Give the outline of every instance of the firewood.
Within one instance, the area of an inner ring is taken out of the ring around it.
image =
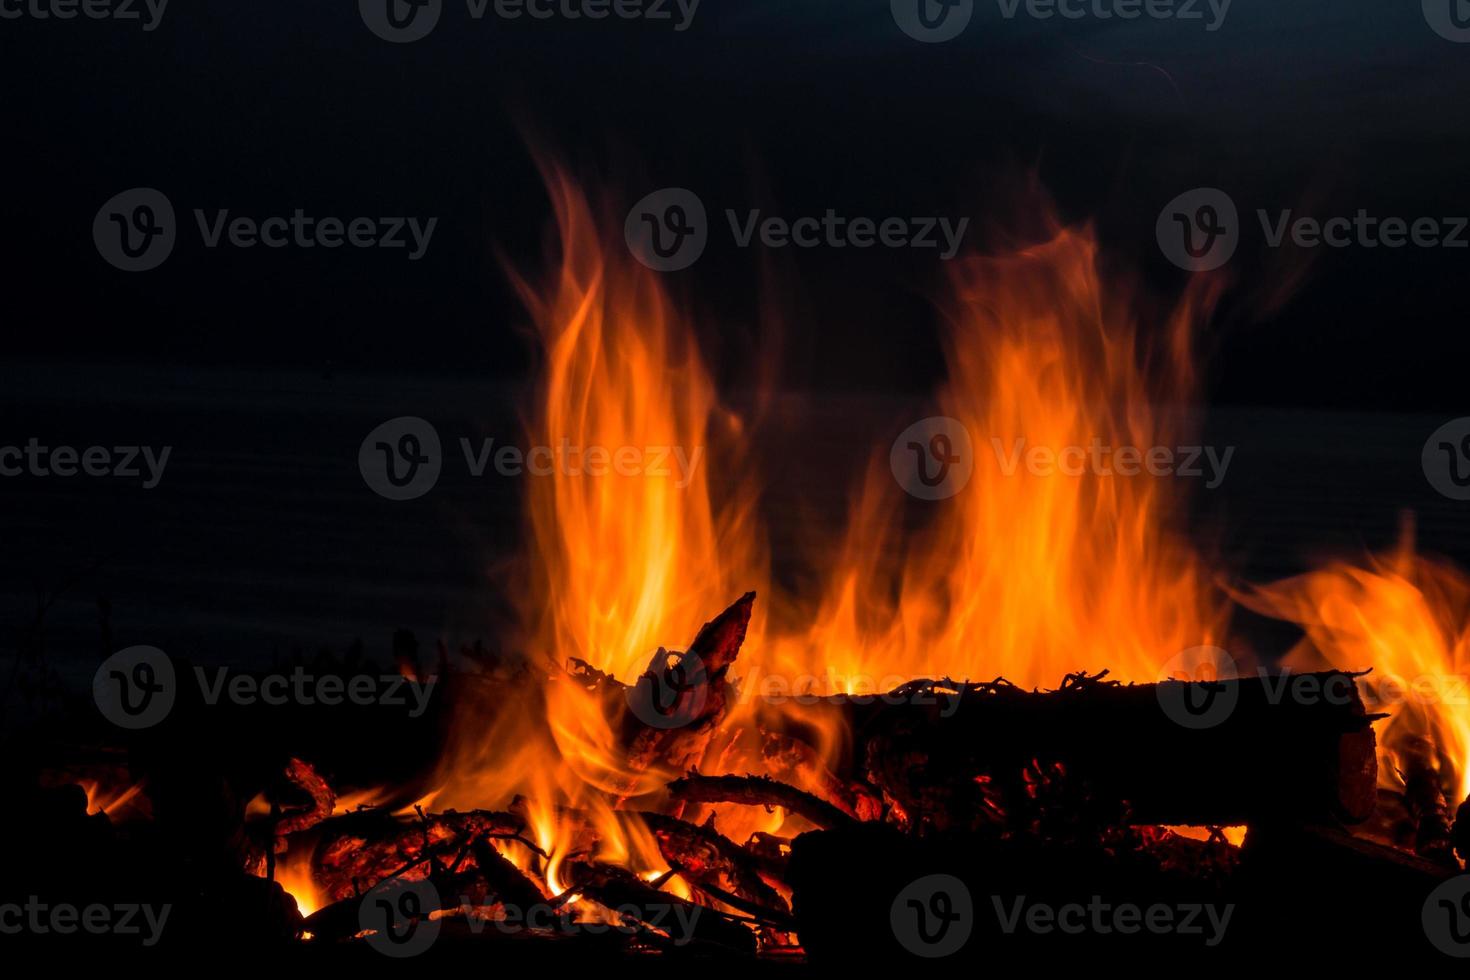
[[[423,858],[426,845],[445,844],[467,845],[470,841],[484,836],[513,837],[524,831],[525,821],[515,814],[486,811],[448,812],[427,815],[424,820],[403,820],[381,811],[363,811],[334,818],[321,826],[322,836],[313,855],[313,878],[333,900],[349,898],[397,871],[400,867]]]
[[[649,927],[668,933],[672,938],[710,944],[743,954],[754,954],[757,940],[751,930],[707,907],[697,905],[653,887],[625,869],[596,862],[572,862],[565,866],[572,889],[605,907],[621,914],[629,914]],[[677,931],[686,924],[690,934],[681,936]]]
[[[708,825],[698,826],[660,814],[644,812],[639,814],[653,834],[664,858],[681,869],[681,873],[694,880],[708,882],[715,887],[766,908],[781,912],[789,911],[786,901],[762,878],[752,855]]]
[[[691,773],[667,785],[675,799],[704,803],[733,803],[771,807],[781,807],[804,818],[819,829],[830,829],[852,823],[852,818],[837,807],[815,796],[767,777],[751,776],[704,776],[697,773]]]
[[[545,901],[545,896],[535,882],[505,857],[484,838],[477,838],[471,845],[476,869],[485,880],[488,894],[501,904],[525,910]]]
[[[284,778],[309,795],[313,805],[308,809],[287,811],[274,825],[274,833],[280,838],[312,827],[331,817],[335,804],[335,794],[325,779],[309,763],[294,757],[289,760]]]
[[[1377,769],[1374,734],[1351,675],[1333,671],[1306,675],[1300,690],[1331,691],[1333,696],[1292,696],[1276,679],[1254,678],[1208,684],[1124,685],[1076,676],[1055,692],[1030,692],[1002,683],[976,684],[924,681],[882,698],[830,697],[804,710],[833,713],[854,733],[868,777],[918,830],[972,827],[1024,817],[1036,789],[1031,776],[1040,768],[1060,776],[1095,799],[1123,804],[1130,822],[1144,824],[1237,825],[1272,819],[1363,821],[1373,810]],[[1186,727],[1164,708],[1160,693],[1174,704],[1180,695],[1218,698],[1234,707],[1210,727]],[[997,800],[1012,812],[995,814]]]
[[[696,767],[701,762],[711,737],[723,718],[734,693],[726,676],[738,656],[745,638],[752,612],[755,594],[751,591],[701,629],[685,653],[668,657],[667,669],[672,670],[683,664],[695,679],[696,690],[688,694],[696,700],[689,717],[676,726],[662,727],[651,725],[630,705],[623,715],[623,730],[627,765],[637,772],[661,765],[676,773]],[[643,683],[650,681],[646,674]]]
[[[1433,743],[1427,737],[1406,738],[1397,752],[1403,766],[1402,776],[1404,781],[1403,804],[1415,829],[1413,845],[1416,854],[1448,869],[1458,871],[1460,866],[1454,855],[1448,804],[1442,786]]]
[[[792,716],[776,712],[767,712],[770,717],[762,726],[762,758],[770,775],[786,783],[812,787],[813,794],[842,810],[848,817],[861,821],[882,819],[883,813],[882,801],[875,790],[863,781],[838,777],[825,763],[811,746],[798,735],[772,729],[777,725],[792,724]]]

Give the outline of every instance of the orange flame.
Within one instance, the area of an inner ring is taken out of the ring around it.
[[[1169,413],[1191,393],[1191,333],[1212,298],[1209,287],[1193,292],[1172,317],[1164,345],[1150,349],[1139,338],[1132,310],[1102,288],[1095,245],[1086,232],[1067,230],[1046,243],[1003,258],[974,259],[958,265],[947,341],[950,378],[938,397],[939,412],[961,423],[972,441],[976,468],[969,484],[953,499],[935,502],[929,528],[899,543],[897,506],[903,498],[884,460],[874,464],[854,510],[842,559],[812,630],[787,657],[813,664],[828,662],[849,678],[944,676],[985,681],[1000,675],[1024,685],[1055,686],[1067,672],[1107,667],[1124,680],[1157,680],[1161,664],[1183,649],[1218,641],[1227,620],[1226,606],[1213,592],[1198,556],[1170,530],[1185,480],[1117,472],[1138,467],[1112,455],[1121,449],[1177,448],[1187,429]],[[1026,455],[1035,451],[1061,458],[1068,466],[1027,466]],[[907,549],[900,567],[885,558],[897,542]]]
[[[1415,554],[1412,525],[1407,522],[1398,549],[1391,554],[1370,559],[1364,567],[1338,562],[1304,575],[1249,590],[1241,600],[1258,611],[1300,624],[1307,635],[1288,660],[1293,666],[1309,669],[1324,667],[1371,672],[1358,681],[1368,711],[1389,713],[1389,720],[1378,724],[1379,781],[1382,788],[1403,791],[1406,755],[1425,743],[1433,749],[1430,763],[1452,806],[1470,795],[1470,687],[1470,579],[1456,567]]]

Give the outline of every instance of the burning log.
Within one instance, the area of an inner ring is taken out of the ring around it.
[[[780,913],[790,911],[785,900],[762,878],[755,857],[713,829],[712,823],[697,826],[675,818],[653,813],[639,813],[655,837],[663,857],[693,883],[704,883],[761,907]]]
[[[485,838],[478,838],[470,845],[476,868],[485,881],[488,897],[492,897],[502,904],[525,910],[545,901],[545,897],[538,885],[495,848]]]
[[[752,776],[708,776],[692,773],[669,784],[668,789],[675,799],[704,803],[722,802],[782,808],[803,817],[819,829],[831,829],[853,823],[852,817],[834,805],[813,795],[766,777]]]
[[[871,787],[862,782],[840,778],[826,766],[813,748],[799,737],[785,732],[766,730],[762,732],[762,757],[771,775],[793,784],[813,787],[817,796],[842,810],[848,816],[858,821],[878,820],[884,815],[882,801]],[[772,725],[789,723],[789,718],[777,717],[769,721]]]
[[[1299,674],[1289,686],[1280,679],[1259,678],[1192,684],[1177,682],[1125,686],[1096,677],[1074,677],[1054,692],[1027,692],[1006,683],[917,682],[883,698],[831,697],[806,710],[836,712],[863,748],[867,778],[919,829],[975,828],[995,821],[997,799],[1010,810],[999,817],[1016,822],[1033,809],[1038,769],[1055,774],[1096,800],[1125,804],[1129,822],[1151,824],[1236,825],[1276,819],[1359,822],[1373,813],[1376,771],[1374,732],[1350,673]],[[1186,700],[1217,706],[1209,724],[1194,724],[1178,710]]]
[[[1458,871],[1459,864],[1454,855],[1448,802],[1444,794],[1435,761],[1435,747],[1430,740],[1420,737],[1404,738],[1399,751],[1404,766],[1402,774],[1404,781],[1403,805],[1414,827],[1413,847],[1416,854],[1445,868]]]
[[[429,815],[418,821],[401,820],[381,811],[365,811],[335,818],[323,825],[323,835],[313,856],[312,876],[333,900],[349,899],[408,865],[424,860],[427,847],[458,843],[464,846],[481,837],[515,838],[525,830],[525,822],[516,814],[485,811],[449,812]]]
[[[677,655],[661,652],[653,661],[659,672],[650,669],[629,692],[629,704],[622,720],[627,763],[632,769],[642,771],[659,764],[678,772],[695,768],[701,761],[711,738],[724,716],[733,691],[726,677],[745,640],[756,593],[748,593],[701,629],[685,653]],[[659,715],[667,715],[670,721],[665,725]]]
[[[285,812],[275,824],[273,831],[278,838],[313,827],[329,818],[332,814],[336,799],[335,793],[324,778],[307,762],[294,757],[289,760],[285,773],[285,778],[308,795],[312,801],[311,808]]]

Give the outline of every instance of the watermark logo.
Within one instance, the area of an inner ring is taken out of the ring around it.
[[[1237,248],[1241,237],[1237,209],[1232,199],[1223,191],[1216,188],[1196,188],[1179,195],[1165,205],[1156,221],[1156,237],[1163,254],[1175,265],[1188,271],[1200,272],[1217,269],[1230,260]]]
[[[125,272],[143,272],[157,268],[170,256],[176,244],[178,228],[173,206],[164,194],[152,188],[134,188],[116,195],[104,204],[98,212],[93,222],[93,238],[100,255],[111,265]]]
[[[758,246],[770,249],[868,249],[872,248],[934,250],[942,261],[952,260],[959,252],[970,223],[969,217],[847,215],[829,207],[820,214],[808,214],[791,217],[767,214],[760,208],[724,209],[723,213],[733,246],[743,250]],[[704,203],[693,192],[682,188],[667,188],[646,196],[631,209],[625,222],[625,239],[631,252],[645,265],[658,271],[675,271],[690,267],[703,253],[711,232]]]
[[[951,40],[960,35],[967,27],[974,13],[974,0],[891,0],[891,10],[894,21],[905,34],[914,39],[926,43],[939,43]]]
[[[0,904],[0,935],[73,935],[78,934],[141,937],[141,946],[152,947],[158,943],[172,910],[172,905],[164,904],[156,907],[149,904],[121,903],[111,905],[96,903],[80,906],[69,903],[49,903],[32,894],[23,905],[15,903]]]
[[[388,42],[398,44],[418,41],[429,35],[437,25],[443,12],[443,0],[359,0],[360,13],[365,24],[375,35]]]
[[[504,935],[514,935],[529,932],[570,936],[597,936],[618,933],[632,936],[643,930],[644,925],[665,933],[674,946],[681,947],[694,941],[703,907],[685,902],[626,904],[608,908],[617,914],[617,922],[603,922],[583,918],[583,913],[572,903],[559,904],[539,903],[527,907],[506,903],[501,905],[498,917],[488,918],[482,914],[483,903],[462,899],[459,907],[470,934],[481,934],[487,925]]]
[[[681,33],[691,28],[701,0],[464,0],[465,12],[471,22],[480,22],[489,17],[505,21],[602,21],[611,17],[625,21],[639,20],[657,24],[672,24],[674,32]],[[359,0],[360,13],[365,24],[373,34],[391,43],[400,44],[423,40],[437,27],[444,10],[444,0]]]
[[[150,33],[160,26],[170,0],[0,0],[0,20],[30,19],[39,21],[56,20],[74,20],[80,15],[92,20],[110,20],[118,22],[140,22],[144,33]]]
[[[360,472],[368,486],[381,496],[394,501],[410,500],[423,496],[435,486],[441,473],[443,457],[438,433],[432,425],[424,419],[412,416],[403,416],[384,422],[369,433],[360,446],[358,459]]]
[[[1425,19],[1433,31],[1443,38],[1456,43],[1470,42],[1470,3],[1465,0],[1422,0],[1422,8]]]
[[[1470,500],[1470,417],[1461,417],[1442,424],[1425,442],[1421,455],[1421,464],[1427,480],[1434,489],[1449,499],[1461,501]]]
[[[441,927],[440,919],[430,917],[441,908],[438,889],[428,880],[410,881],[391,879],[378,885],[364,895],[359,906],[359,925],[368,944],[377,951],[392,958],[405,958],[418,955],[428,950],[437,940]]]
[[[1145,907],[1132,903],[1112,903],[1095,894],[1086,904],[1073,902],[1057,905],[1041,902],[1028,902],[1027,896],[1016,896],[1008,902],[999,895],[990,897],[1000,926],[1008,936],[1022,929],[1038,935],[1065,934],[1126,935],[1142,933],[1201,937],[1206,947],[1216,947],[1223,941],[1235,908],[1233,904],[1220,905],[1197,903],[1166,904],[1156,903]]]
[[[1002,473],[1008,477],[1016,475],[1023,466],[1028,474],[1044,478],[1056,476],[1077,477],[1089,475],[1107,478],[1116,476],[1129,477],[1146,473],[1153,477],[1202,478],[1206,489],[1216,489],[1222,484],[1236,448],[1228,445],[1222,452],[1215,446],[1111,446],[1095,436],[1087,446],[1077,444],[1065,446],[1028,445],[1024,436],[1013,440],[1009,446],[1000,437],[991,437],[991,446]]]
[[[221,666],[211,671],[196,666],[191,675],[205,706],[213,707],[225,702],[247,707],[258,705],[280,707],[288,705],[337,707],[345,704],[404,708],[413,719],[423,715],[438,681],[435,676],[422,681],[399,674],[312,674],[299,665],[288,673],[234,674]],[[181,687],[171,658],[155,647],[141,646],[124,649],[106,660],[93,677],[94,701],[105,718],[124,729],[137,730],[160,724],[172,710]]]
[[[962,880],[948,874],[936,874],[923,877],[909,884],[895,898],[890,909],[890,922],[895,936],[903,947],[915,955],[925,958],[939,958],[951,955],[961,949],[969,939],[975,924],[974,906],[970,892]]]
[[[334,250],[344,247],[363,249],[406,250],[408,262],[418,262],[426,254],[440,219],[397,216],[318,217],[299,207],[287,213],[257,217],[232,214],[231,209],[195,209],[192,213],[201,244],[209,251],[227,247],[245,250],[260,247],[273,250],[289,248]],[[138,272],[154,270],[170,257],[179,239],[180,230],[172,204],[164,194],[151,188],[136,188],[112,197],[97,213],[92,227],[96,247],[105,260],[123,271]]]
[[[658,190],[644,197],[632,207],[625,222],[625,239],[632,254],[647,267],[661,272],[676,271],[688,268],[703,254],[708,242],[709,230],[707,216],[703,203],[695,193],[687,189],[674,187]]]
[[[177,688],[175,671],[171,660],[159,649],[148,646],[133,646],[115,653],[100,665],[93,679],[94,700],[104,717],[118,727],[129,730],[140,730],[159,724],[168,716],[176,700]]]
[[[641,478],[670,481],[675,490],[685,490],[695,482],[706,449],[664,445],[630,446],[579,445],[564,437],[557,445],[541,444],[525,448],[509,443],[498,446],[496,438],[481,438],[476,442],[465,436],[457,440],[467,475],[478,480],[492,473],[502,477]],[[430,423],[418,417],[407,416],[387,421],[370,432],[359,448],[359,469],[369,489],[391,500],[410,500],[422,496],[436,485],[447,457],[442,453],[439,435]]]
[[[1182,22],[1203,22],[1206,32],[1215,32],[1222,27],[1233,0],[997,0],[1003,18],[1010,21],[1023,11],[1031,19],[1048,20],[1058,17],[1074,21],[1088,19],[1103,21],[1118,20],[1130,21],[1142,18],[1154,20],[1172,20]]]
[[[651,658],[648,668],[625,693],[629,709],[636,718],[648,727],[666,730],[685,727],[701,719],[708,700],[711,678],[703,658],[692,652],[672,653],[661,648]]]
[[[1295,210],[1256,208],[1254,212],[1264,246],[1273,250],[1289,246],[1305,250],[1330,249],[1470,248],[1470,215],[1444,215],[1410,217],[1372,214],[1364,207],[1349,213],[1321,216],[1298,214]],[[1216,188],[1200,188],[1181,194],[1162,209],[1155,227],[1160,248],[1172,263],[1189,271],[1208,271],[1224,265],[1234,254],[1245,232],[1232,198]]]
[[[1448,956],[1459,958],[1470,958],[1470,874],[1461,874],[1444,881],[1431,892],[1422,907],[1421,920],[1426,936],[1437,949]]]
[[[975,456],[969,432],[958,420],[942,416],[923,419],[904,430],[894,442],[890,452],[890,468],[900,486],[914,497],[932,501],[953,497],[964,489],[973,475]]]
[[[1229,682],[1238,680],[1240,676],[1234,659],[1226,650],[1211,646],[1201,646],[1182,651],[1164,664],[1156,690],[1160,705],[1167,717],[1184,728],[1198,730],[1215,727],[1227,720],[1234,711],[1240,696],[1239,685]]]
[[[33,437],[23,446],[0,446],[0,477],[70,478],[78,476],[141,479],[143,489],[150,490],[159,486],[172,451],[172,446],[163,446],[160,451],[148,446],[84,447],[43,445],[38,438]]]

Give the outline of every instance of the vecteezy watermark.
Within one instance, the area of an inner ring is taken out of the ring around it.
[[[1236,207],[1233,201],[1225,192],[1215,188],[1197,188],[1178,195],[1164,206],[1156,222],[1156,238],[1163,253],[1172,263],[1188,271],[1210,271],[1224,265],[1233,256],[1241,237]]]
[[[80,906],[69,903],[48,903],[31,894],[23,905],[16,903],[0,904],[0,935],[74,935],[80,933],[134,937],[141,937],[141,946],[153,948],[159,941],[172,909],[171,905],[163,904],[156,907],[150,904],[119,903],[112,904],[94,903]]]
[[[1074,21],[1087,20],[1103,21],[1168,20],[1190,23],[1201,23],[1207,32],[1217,31],[1222,26],[1233,0],[995,0],[1002,20],[1012,21],[1020,17],[1043,21],[1057,19]],[[974,15],[974,0],[891,0],[890,7],[894,21],[905,34],[921,42],[936,43],[952,40],[964,32]]]
[[[40,478],[103,477],[123,479],[142,479],[142,489],[154,489],[160,482],[172,451],[169,445],[157,450],[148,446],[84,447],[44,445],[33,436],[24,446],[0,446],[0,477],[11,478],[25,476]]]
[[[480,22],[488,17],[509,22],[558,20],[576,22],[605,20],[640,21],[671,27],[674,32],[685,32],[692,24],[702,0],[464,0],[465,12],[471,22]],[[359,0],[359,8],[363,22],[373,34],[390,43],[409,43],[423,39],[433,32],[444,14],[446,0]]]
[[[1169,660],[1161,670],[1156,692],[1162,710],[1169,719],[1182,727],[1194,730],[1213,728],[1225,722],[1234,711],[1240,696],[1239,685],[1231,683],[1240,677],[1236,660],[1226,650],[1211,646],[1199,646],[1182,651]]]
[[[442,927],[441,920],[433,915],[443,909],[438,889],[428,880],[408,881],[396,877],[381,883],[368,891],[361,899],[358,918],[361,932],[369,945],[380,953],[395,958],[407,958],[424,952],[434,944]]]
[[[286,673],[244,674],[220,666],[211,670],[196,665],[191,675],[205,705],[212,707],[227,702],[241,706],[279,707],[288,705],[336,707],[340,705],[406,707],[411,718],[421,717],[438,682],[434,676],[423,681],[398,674],[313,674],[298,666]],[[180,694],[180,680],[172,659],[155,647],[137,646],[124,649],[103,661],[93,678],[93,698],[104,718],[128,731],[148,728],[161,723],[171,712]]]
[[[1075,445],[1056,447],[1037,445],[1028,447],[1024,436],[1013,440],[1009,446],[1000,438],[994,436],[990,442],[1003,474],[1008,477],[1014,475],[1024,466],[1027,473],[1042,477],[1054,476],[1077,477],[1088,475],[1107,477],[1141,475],[1203,479],[1206,489],[1217,489],[1223,481],[1236,447],[1228,446],[1222,451],[1213,446],[1112,446],[1095,437],[1087,446]]]
[[[895,440],[890,451],[890,468],[896,480],[903,489],[917,498],[933,501],[955,496],[967,486],[973,474],[975,463],[975,455],[968,429],[956,419],[940,416],[923,419],[906,428]]]
[[[1433,704],[1462,707],[1470,704],[1470,678],[1457,674],[1426,674],[1410,677],[1389,674],[1357,678],[1345,672],[1317,673],[1271,672],[1259,667],[1251,675],[1241,671],[1236,659],[1219,647],[1201,646],[1178,653],[1161,668],[1155,688],[1163,714],[1182,727],[1194,730],[1214,728],[1228,721],[1238,706],[1244,681],[1258,682],[1259,695],[1270,705],[1288,703],[1345,707],[1361,704],[1370,714],[1406,704],[1421,706]]]
[[[1059,18],[1067,20],[1128,21],[1143,19],[1179,21],[1185,23],[1202,22],[1205,32],[1215,32],[1222,27],[1233,0],[996,0],[1003,18],[1010,21],[1022,14],[1037,21]]]
[[[1422,926],[1429,941],[1442,953],[1455,958],[1470,958],[1470,874],[1461,874],[1440,883],[1426,899],[1421,912]]]
[[[695,652],[672,653],[661,648],[651,658],[648,668],[625,692],[628,708],[634,716],[650,728],[667,730],[685,727],[701,719],[710,694],[711,677],[703,659]]]
[[[927,43],[938,43],[954,39],[966,29],[974,13],[974,0],[891,0],[890,7],[894,21],[903,32],[913,39]]]
[[[439,937],[444,912],[460,916],[469,932],[478,935],[489,928],[508,936],[528,932],[565,935],[602,935],[615,932],[631,935],[647,928],[663,933],[675,947],[686,945],[694,939],[702,907],[687,902],[610,906],[620,922],[578,920],[579,912],[574,904],[497,905],[495,916],[484,915],[484,907],[462,897],[457,901],[444,901],[438,888],[429,879],[410,881],[399,878],[380,883],[363,896],[359,904],[358,917],[361,933],[371,947],[392,958],[406,958],[426,952]]]
[[[275,250],[288,248],[333,250],[337,248],[406,250],[408,261],[419,261],[426,253],[440,219],[396,216],[386,217],[342,217],[314,215],[299,207],[286,214],[259,216],[234,215],[230,209],[193,209],[194,222],[204,248],[213,250],[225,247],[248,250],[260,247]],[[93,222],[94,241],[101,257],[123,271],[138,272],[156,269],[170,257],[181,234],[172,203],[162,192],[151,188],[134,188],[114,196],[100,208]]]
[[[38,21],[59,20],[67,21],[79,18],[141,24],[143,32],[152,32],[160,26],[170,0],[0,0],[0,20],[20,20],[25,19]]]
[[[962,879],[946,874],[935,874],[920,878],[903,888],[894,899],[890,908],[890,924],[897,941],[909,952],[924,958],[939,958],[949,956],[960,950],[968,940],[975,925],[975,911],[970,892]]]
[[[483,479],[490,471],[505,478],[562,476],[578,478],[638,477],[671,480],[676,490],[690,487],[704,456],[704,447],[660,446],[580,446],[565,438],[555,445],[537,445],[527,449],[514,445],[497,445],[495,438],[483,438],[476,442],[463,437],[457,441],[469,476]],[[437,429],[421,417],[405,416],[387,421],[372,430],[359,446],[358,467],[368,487],[385,498],[399,501],[419,498],[434,488],[443,470],[444,457]]]
[[[1470,500],[1470,417],[1462,417],[1445,422],[1426,440],[1421,455],[1421,464],[1427,480],[1436,491],[1448,498],[1460,501]]]
[[[953,259],[958,252],[970,220],[935,216],[895,217],[848,216],[830,208],[819,214],[788,217],[765,215],[761,209],[726,209],[723,214],[735,247],[745,249],[758,245],[772,249],[798,248],[865,249],[872,248],[936,250],[942,260]],[[639,200],[630,210],[625,222],[625,239],[632,254],[647,267],[665,272],[689,268],[703,253],[709,241],[710,228],[704,203],[693,191],[675,187],[656,191]]]
[[[1321,217],[1297,214],[1293,209],[1256,209],[1255,213],[1265,247],[1276,249],[1289,244],[1302,249],[1332,248],[1395,249],[1407,247],[1461,249],[1470,247],[1470,216],[1457,215],[1408,217],[1376,215],[1361,207],[1352,213]],[[1172,263],[1188,271],[1209,271],[1224,265],[1233,256],[1242,239],[1243,229],[1234,200],[1217,188],[1195,188],[1174,198],[1162,208],[1156,223],[1156,237],[1161,250]]]
[[[1470,42],[1470,11],[1463,0],[1422,0],[1423,15],[1432,30],[1441,37],[1453,42],[1460,43]]]
[[[1129,935],[1142,933],[1199,937],[1205,946],[1213,948],[1223,940],[1235,908],[1233,904],[1217,905],[1209,903],[1155,903],[1144,906],[1129,902],[1109,903],[1099,895],[1091,896],[1087,903],[1075,902],[1054,905],[1044,902],[1029,901],[1025,895],[1008,896],[992,895],[991,902],[1002,931],[1009,936],[1021,930],[1040,935],[1062,934],[1067,935]]]

